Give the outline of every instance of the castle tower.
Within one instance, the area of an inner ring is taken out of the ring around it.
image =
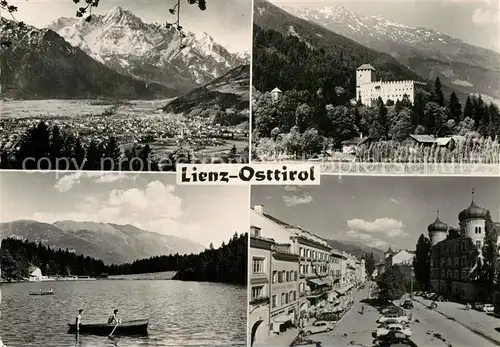
[[[435,221],[429,225],[427,229],[429,234],[431,245],[432,246],[434,246],[440,242],[446,239],[448,230],[448,225],[439,220],[439,210],[437,210],[437,217]]]
[[[364,64],[357,68],[356,73],[356,101],[360,101],[361,99],[361,86],[367,84],[371,84],[369,83],[375,82],[376,78],[375,73],[376,71],[374,67],[369,64]]]
[[[273,102],[278,102],[282,94],[282,92],[279,88],[275,87],[271,92],[271,94]]]
[[[480,250],[481,250],[483,244],[483,240],[485,236],[486,219],[488,212],[487,210],[477,205],[474,200],[474,189],[472,192],[472,199],[471,203],[469,207],[461,211],[458,216],[460,227],[464,233],[466,235],[471,238],[474,245]]]

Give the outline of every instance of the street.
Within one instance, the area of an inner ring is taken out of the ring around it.
[[[442,315],[429,309],[417,302],[415,302],[414,310],[411,310],[414,322],[410,326],[413,333],[411,340],[419,347],[469,347],[474,346],[489,347],[498,346],[476,334],[458,323],[448,319]],[[353,293],[355,302],[351,310],[338,322],[334,331],[327,333],[315,334],[310,337],[312,340],[320,342],[323,347],[345,347],[360,346],[369,347],[373,346],[373,339],[371,335],[372,332],[377,326],[376,320],[382,315],[375,308],[359,302],[368,297],[368,289],[364,289]],[[364,314],[360,314],[362,305],[365,307]]]

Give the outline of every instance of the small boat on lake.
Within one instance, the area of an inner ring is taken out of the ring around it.
[[[101,324],[80,324],[79,334],[85,334],[105,336],[112,334],[115,335],[125,336],[142,335],[148,335],[147,329],[149,323],[149,319],[145,319],[139,320],[124,321],[118,324],[114,323],[108,324],[107,323]],[[69,324],[69,329],[68,333],[77,333],[76,324]]]
[[[30,292],[29,295],[52,295],[55,293],[52,291],[43,291],[39,292]]]

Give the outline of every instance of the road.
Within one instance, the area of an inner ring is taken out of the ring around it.
[[[414,322],[410,325],[413,333],[412,340],[418,347],[470,347],[474,346],[489,347],[499,347],[478,335],[472,332],[458,323],[448,319],[442,315],[427,308],[415,301],[415,308],[411,310]],[[362,305],[359,301],[368,297],[368,289],[364,289],[353,294],[355,303],[350,311],[337,324],[333,332],[312,335],[310,338],[321,343],[321,347],[351,347],[355,346],[364,347],[369,347],[373,346],[373,339],[371,334],[377,325],[376,320],[380,317],[380,313],[373,307],[363,304],[365,307],[364,314],[360,314]]]

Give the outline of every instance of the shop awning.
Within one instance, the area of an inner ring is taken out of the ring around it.
[[[307,281],[312,283],[318,286],[328,285],[329,283],[326,281],[322,279],[317,278],[313,278],[311,279],[307,279]]]
[[[290,315],[282,315],[275,318],[274,321],[276,323],[284,323],[288,321],[293,320],[293,314],[288,314]]]
[[[340,295],[346,294],[344,293],[349,289],[347,288],[341,288],[334,290]]]

